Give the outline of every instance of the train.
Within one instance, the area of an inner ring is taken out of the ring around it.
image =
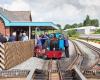
[[[44,39],[46,38],[41,38],[41,41],[45,40],[44,46],[43,44],[41,48],[41,46],[36,46],[34,49],[34,50],[36,57],[40,57],[50,59],[61,59],[63,55],[65,49],[64,44],[64,35],[60,33],[54,33],[47,35],[50,37],[48,38]]]

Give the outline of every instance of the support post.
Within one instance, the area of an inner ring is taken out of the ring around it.
[[[29,26],[29,41],[31,38],[31,26]]]

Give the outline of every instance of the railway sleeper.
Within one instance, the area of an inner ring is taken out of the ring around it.
[[[73,80],[73,77],[63,77],[63,80]]]
[[[33,80],[48,80],[48,71],[40,70],[36,70],[33,76]]]

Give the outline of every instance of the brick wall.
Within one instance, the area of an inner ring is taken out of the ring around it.
[[[3,22],[3,21],[0,20],[0,33],[4,34],[2,35],[8,35],[6,34],[10,35],[10,28],[6,28]]]

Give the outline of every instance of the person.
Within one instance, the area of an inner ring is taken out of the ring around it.
[[[4,36],[4,35],[0,33],[0,42],[3,43],[7,42],[7,40]]]
[[[25,32],[24,34],[23,32],[21,41],[28,41],[28,37]]]
[[[13,32],[8,41],[11,42],[17,41],[16,40],[16,32]]]
[[[32,34],[31,37],[31,39],[35,39],[35,34]]]
[[[50,50],[55,50],[53,49],[57,50],[58,48],[58,44],[57,46],[58,42],[58,41],[55,34],[54,33],[50,41]]]
[[[41,46],[40,47],[42,46],[41,38],[38,34],[36,38],[37,40],[37,46]]]
[[[65,38],[64,36],[64,40],[65,52],[66,57],[69,57],[69,45],[68,38]]]
[[[21,41],[23,35],[24,34],[20,32],[20,34],[18,36],[18,41]]]
[[[47,39],[48,37],[49,36],[47,32],[45,32],[44,35]]]
[[[34,48],[36,52],[35,53],[36,56],[38,57],[40,54],[42,49],[42,45],[41,38],[39,35],[36,35],[36,44],[35,48]]]
[[[8,42],[10,37],[8,33],[5,37],[7,40]]]
[[[42,38],[41,39],[42,45],[44,48],[45,46],[44,47],[45,44],[45,43],[49,38],[47,34],[45,34],[41,36]]]
[[[58,40],[59,48],[60,50],[64,50],[65,46],[64,45],[64,38],[62,34],[60,34]]]

